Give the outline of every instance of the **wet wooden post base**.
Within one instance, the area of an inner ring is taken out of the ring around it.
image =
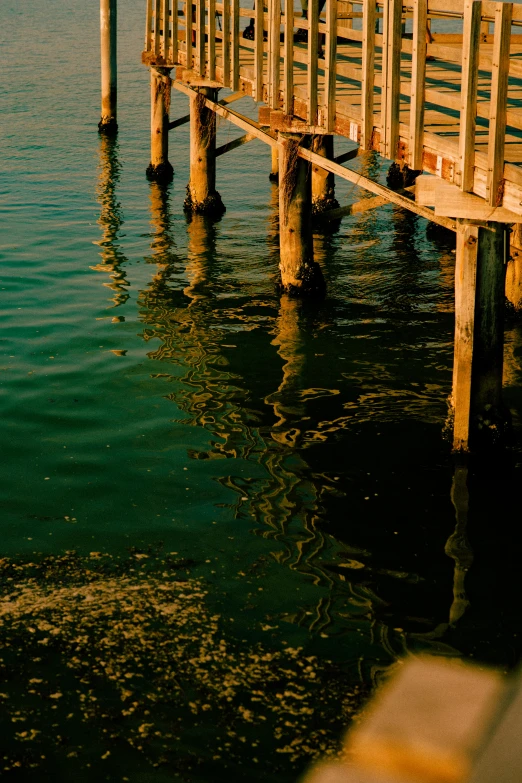
[[[170,68],[151,67],[151,161],[147,169],[147,175],[151,180],[166,181],[172,179],[173,169],[168,159],[168,147],[169,117],[171,90]]]
[[[117,0],[100,0],[100,25],[101,47],[101,117],[98,127],[100,132],[111,134],[116,133],[118,127],[117,122]]]
[[[339,208],[339,204],[335,197],[335,180],[334,176],[331,172],[327,172],[316,165],[312,165],[312,214],[320,214],[331,209],[335,209]],[[318,134],[313,137],[312,147],[312,151],[330,160],[334,159],[334,139],[333,135],[327,134]]]
[[[522,223],[517,223],[512,227],[511,234],[511,240],[510,257],[506,267],[506,298],[517,311],[522,311]]]
[[[455,279],[455,338],[452,400],[454,416],[454,429],[453,446],[456,451],[467,451],[501,442],[505,421],[505,412],[502,402],[503,326],[505,271],[504,262],[507,238],[505,224],[493,223],[478,225],[460,220],[457,235],[457,249]]]
[[[205,98],[217,101],[217,91],[214,87],[198,87],[198,91],[190,96],[190,178],[187,187],[187,195],[184,205],[185,211],[199,214],[216,215],[222,214],[225,210],[220,194],[216,190],[216,113],[205,105]]]
[[[279,178],[280,267],[282,289],[290,295],[320,295],[324,293],[325,285],[321,269],[313,260],[313,243],[310,219],[311,189],[310,164],[297,154],[298,145],[310,150],[313,137],[309,134],[304,135],[280,133]]]
[[[279,181],[279,151],[278,147],[271,147],[271,170],[269,176],[270,181],[276,183]]]

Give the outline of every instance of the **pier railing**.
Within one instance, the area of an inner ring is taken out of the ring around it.
[[[348,3],[328,0],[320,15],[317,0],[309,3],[308,19],[296,14],[293,0],[266,0],[246,9],[238,0],[196,0],[192,3],[175,0],[147,0],[145,61],[152,65],[183,66],[198,76],[235,91],[240,89],[270,108],[301,119],[306,125],[347,136],[366,149],[375,148],[387,158],[405,160],[411,168],[427,170],[459,185],[465,191],[476,191],[476,175],[479,170],[479,194],[492,205],[501,205],[506,125],[522,131],[522,111],[507,101],[509,78],[522,79],[522,60],[510,57],[510,49],[519,46],[514,28],[522,26],[522,6],[487,0],[421,0]],[[430,32],[432,20],[452,20],[451,33]],[[425,116],[434,109],[448,116],[447,129]],[[426,72],[426,59],[441,61],[445,73]],[[488,143],[484,145],[484,132],[477,138],[477,123],[489,126]],[[242,37],[247,25],[251,37]],[[460,141],[455,155],[455,134]]]

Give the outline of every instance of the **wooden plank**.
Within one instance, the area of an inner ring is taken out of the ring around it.
[[[172,39],[171,44],[172,60],[173,64],[178,62],[178,0],[172,0],[172,10],[171,29]]]
[[[169,0],[162,0],[162,20],[161,31],[162,41],[161,50],[166,62],[169,62],[169,26],[170,28],[169,19]]]
[[[371,148],[374,120],[374,96],[375,66],[375,37],[376,15],[376,0],[366,0],[363,5],[362,37],[362,64],[361,87],[361,146],[365,151]]]
[[[294,47],[293,38],[293,0],[284,0],[284,64],[283,87],[283,109],[286,114],[293,114],[293,70],[294,66],[293,57],[293,51]]]
[[[347,161],[359,156],[361,154],[360,149],[362,149],[358,147],[354,149],[346,152],[334,158],[334,162],[341,164]]]
[[[413,21],[412,60],[411,94],[410,99],[410,134],[409,167],[415,170],[422,169],[424,138],[424,116],[425,94],[427,9],[427,0],[414,0]]]
[[[461,100],[460,117],[459,156],[460,171],[457,173],[460,178],[460,186],[463,191],[470,191],[473,187],[473,171],[475,159],[475,140],[478,66],[481,16],[481,0],[464,0],[464,10],[462,60]]]
[[[232,0],[232,10],[231,25],[232,39],[231,43],[232,57],[232,64],[231,89],[235,90],[239,90],[240,68],[240,58],[239,47],[240,43],[239,24],[240,19],[239,8],[239,0]]]
[[[407,660],[396,675],[384,686],[365,712],[363,719],[348,735],[347,751],[356,764],[399,780],[414,780],[418,783],[463,783],[477,754],[504,688],[501,674],[428,657]],[[470,270],[476,267],[476,227],[468,227],[458,234],[458,248],[469,247],[473,257],[465,260]],[[473,313],[466,315],[473,321]],[[460,263],[465,255],[460,252]],[[469,301],[475,302],[473,294]]]
[[[216,0],[208,0],[208,61],[207,72],[210,80],[215,80],[216,76]]]
[[[326,0],[326,24],[327,30],[325,38],[325,63],[324,82],[325,126],[328,131],[333,131],[335,122],[336,90],[336,67],[337,35],[337,0]]]
[[[493,47],[491,93],[489,121],[488,162],[488,174],[486,188],[486,197],[489,204],[493,206],[498,206],[502,203],[503,195],[501,185],[503,179],[506,123],[506,109],[508,85],[511,21],[513,4],[506,2],[498,2],[495,9],[494,42]]]
[[[457,218],[466,218],[470,220],[491,221],[513,224],[520,220],[520,216],[502,207],[493,207],[483,199],[470,193],[461,191],[458,187],[436,177],[419,176],[416,181],[415,197],[417,203],[426,206],[435,206],[435,214]]]
[[[383,68],[382,75],[383,95],[382,118],[381,122],[384,133],[383,151],[385,156],[395,161],[397,154],[397,146],[399,139],[400,78],[400,73],[402,38],[402,0],[386,0],[385,10],[387,11],[384,18],[385,28],[383,35]]]
[[[218,157],[241,146],[246,143],[257,138],[257,136],[251,133],[249,133],[218,147],[215,151],[215,157]]]
[[[153,50],[156,56],[161,55],[161,48],[160,27],[161,23],[160,19],[161,15],[161,4],[162,0],[154,0],[154,43]]]
[[[222,79],[225,87],[230,87],[230,0],[223,0],[222,7]]]
[[[516,691],[512,699],[484,750],[471,776],[469,783],[492,783],[519,783],[522,766],[522,744],[520,740],[520,734],[522,723],[522,693],[520,674],[517,678]]]
[[[268,0],[268,74],[268,104],[271,108],[275,109],[279,108],[280,63],[280,41],[281,11],[280,0]]]
[[[308,7],[308,35],[307,58],[307,81],[308,107],[307,120],[310,125],[316,125],[318,104],[317,92],[318,86],[317,80],[318,72],[318,0],[309,0]]]
[[[194,0],[196,5],[196,46],[195,69],[200,76],[205,77],[205,0]]]
[[[255,3],[255,22],[254,55],[254,86],[253,97],[256,102],[263,101],[263,72],[264,50],[263,34],[264,28],[264,0],[259,1]]]
[[[152,0],[147,0],[146,11],[145,37],[145,51],[148,52],[152,51],[152,33],[151,29],[152,15]]]

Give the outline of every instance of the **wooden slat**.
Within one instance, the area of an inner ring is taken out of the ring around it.
[[[222,64],[223,82],[224,86],[229,87],[230,85],[230,0],[223,0],[222,7]]]
[[[383,67],[382,78],[383,82],[382,118],[381,122],[384,133],[383,153],[387,157],[394,160],[397,154],[397,146],[399,139],[400,78],[400,68],[402,37],[402,0],[385,0],[385,14],[384,19],[385,25],[383,35]]]
[[[152,0],[147,0],[146,11],[145,37],[145,51],[149,52],[152,51],[152,34],[151,30],[152,16]]]
[[[488,172],[486,188],[486,197],[489,204],[493,206],[500,206],[503,196],[499,189],[503,179],[506,123],[506,110],[508,82],[511,22],[513,3],[498,2],[495,11],[494,42],[493,47],[491,93],[489,123],[488,160]]]
[[[427,0],[414,0],[413,20],[412,65],[410,113],[410,156],[409,165],[413,170],[422,169],[424,137],[425,74],[426,62]]]
[[[162,52],[166,62],[169,62],[169,50],[170,38],[169,34],[170,30],[169,7],[169,0],[162,0]]]
[[[293,50],[294,46],[293,41],[293,0],[284,0],[284,62],[283,85],[283,109],[286,115],[293,114]]]
[[[172,41],[171,43],[172,59],[173,64],[178,62],[178,0],[172,0],[172,16],[171,23]]]
[[[522,724],[522,692],[521,681],[519,672],[517,691],[502,717],[484,750],[471,776],[470,783],[519,783],[522,769],[522,743],[519,738]]]
[[[207,71],[209,79],[214,80],[216,75],[216,4],[215,0],[208,0],[208,21],[207,25],[208,31],[208,62]]]
[[[240,43],[239,26],[240,17],[239,8],[239,0],[232,0],[231,31],[231,51],[232,55],[231,68],[231,89],[235,90],[239,90],[240,66],[240,62],[239,41]]]
[[[363,6],[363,13],[362,30],[363,34],[362,45],[362,68],[361,91],[361,147],[366,150],[370,148],[372,139],[374,120],[374,88],[375,38],[376,12],[376,0],[365,0]]]
[[[253,97],[256,102],[263,101],[263,72],[264,50],[263,36],[264,20],[264,0],[257,0],[255,4],[255,27],[254,50],[254,80]]]
[[[309,0],[308,7],[308,37],[307,60],[307,81],[308,109],[307,120],[309,124],[314,125],[317,123],[317,118],[318,98],[317,94],[318,56],[318,0]]]
[[[435,207],[435,214],[457,218],[466,218],[471,220],[492,221],[512,224],[521,218],[504,207],[495,207],[488,204],[486,200],[467,192],[462,192],[458,187],[436,177],[419,176],[416,181],[416,203]]]
[[[464,783],[489,725],[494,716],[499,698],[503,695],[503,683],[500,673],[428,657],[406,659],[399,671],[383,688],[366,711],[362,720],[348,735],[347,750],[355,763],[399,781],[410,779],[419,783]],[[458,235],[458,254],[462,247],[462,240],[475,239],[476,228],[469,228]],[[476,241],[465,246],[470,247],[469,269],[476,267]],[[473,294],[470,299],[474,306],[475,300]],[[471,312],[467,317],[473,319]]]
[[[161,44],[160,31],[161,23],[160,19],[161,15],[161,4],[162,0],[154,0],[154,45],[153,50],[156,56],[159,56],[161,53]]]
[[[268,4],[269,12],[268,49],[269,47],[269,104],[271,108],[279,108],[280,65],[280,38],[281,16],[281,7],[280,0],[269,0]]]
[[[190,114],[181,117],[169,123],[169,130],[171,130],[181,126],[189,122],[190,120]]]
[[[337,40],[337,0],[326,0],[326,27],[327,29],[325,39],[325,81],[324,94],[325,116],[325,126],[327,130],[333,131],[335,122],[336,88],[336,62]]]
[[[205,0],[195,0],[196,6],[196,56],[195,69],[201,76],[205,76]]]
[[[217,148],[215,152],[215,156],[218,157],[241,146],[246,143],[257,138],[253,133],[248,133],[236,139],[231,141]]]
[[[476,119],[477,86],[481,14],[481,0],[464,0],[463,46],[462,51],[462,71],[459,149],[460,186],[463,191],[470,191],[473,187],[473,172],[475,157],[475,141]]]

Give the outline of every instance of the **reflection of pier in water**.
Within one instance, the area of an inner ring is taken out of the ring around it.
[[[119,180],[120,165],[118,157],[118,142],[113,136],[100,135],[100,157],[97,196],[101,209],[98,223],[102,229],[103,235],[101,240],[95,243],[100,246],[102,262],[90,268],[109,275],[110,281],[103,284],[113,292],[111,299],[115,307],[122,305],[128,300],[129,296],[127,289],[129,283],[126,278],[126,273],[122,266],[127,260],[121,249],[119,241],[120,233],[124,221],[121,205],[117,198],[116,191]]]
[[[321,328],[321,316],[307,305],[283,294],[272,326],[273,344],[283,362],[279,386],[257,403],[244,403],[252,397],[244,371],[231,371],[228,357],[235,347],[233,334],[256,328],[251,315],[246,312],[244,299],[221,309],[217,283],[222,272],[215,245],[220,226],[196,214],[186,226],[189,240],[187,266],[183,276],[170,238],[168,192],[155,184],[150,186],[154,229],[153,253],[147,260],[159,264],[148,288],[139,292],[140,316],[145,325],[144,340],[159,340],[159,345],[147,355],[152,359],[175,364],[183,371],[171,379],[164,371],[160,374],[174,385],[168,397],[189,417],[182,420],[206,429],[212,438],[208,449],[191,453],[192,459],[209,460],[244,459],[262,468],[263,476],[255,478],[233,473],[225,462],[219,482],[237,495],[231,509],[237,519],[249,520],[259,535],[278,543],[272,554],[276,561],[303,574],[322,589],[313,612],[307,607],[284,619],[316,631],[341,632],[349,628],[370,636],[375,647],[375,658],[381,660],[384,649],[387,663],[406,649],[409,634],[392,633],[382,611],[384,603],[370,586],[371,576],[380,573],[357,561],[354,549],[324,530],[324,496],[341,493],[333,475],[315,475],[306,460],[306,448],[311,444],[327,444],[347,425],[347,421],[323,421],[320,434],[305,417],[307,401],[317,396],[337,395],[337,389],[305,389],[306,329],[314,316]],[[416,636],[415,645],[445,651],[449,647],[428,634]],[[272,232],[277,230],[276,215],[271,215]],[[410,577],[402,572],[396,577],[404,583]],[[344,564],[332,569],[332,562]],[[391,571],[384,578],[394,578]]]

